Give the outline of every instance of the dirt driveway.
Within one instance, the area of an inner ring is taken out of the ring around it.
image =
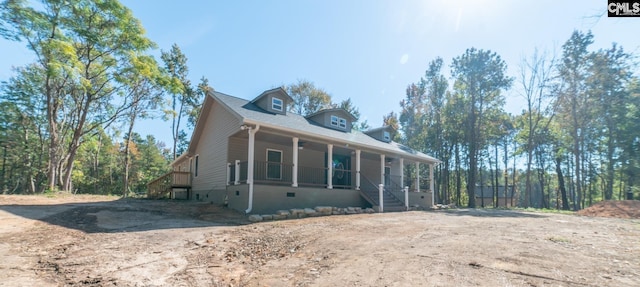
[[[0,286],[640,286],[640,220],[494,210],[461,210],[332,216],[249,224],[245,216],[208,203],[137,200],[118,200],[114,198],[90,196],[0,196]]]

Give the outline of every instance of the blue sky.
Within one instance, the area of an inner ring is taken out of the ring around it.
[[[382,125],[382,116],[392,111],[399,111],[399,102],[403,99],[407,85],[420,79],[430,61],[439,56],[443,58],[448,69],[452,59],[471,47],[495,51],[508,63],[510,76],[517,76],[520,59],[533,53],[535,47],[561,55],[561,46],[575,29],[593,32],[595,39],[592,49],[607,48],[615,41],[631,52],[640,53],[640,18],[607,18],[606,13],[606,0],[501,1],[482,0],[394,1],[336,0],[300,1],[209,1],[127,0],[122,2],[129,7],[147,30],[147,36],[158,44],[159,49],[151,53],[159,56],[160,49],[167,50],[176,42],[189,59],[190,77],[195,84],[204,75],[216,90],[250,100],[267,89],[305,79],[328,91],[336,102],[350,98],[373,128]],[[12,76],[11,67],[27,64],[33,58],[23,44],[0,40],[0,81]],[[141,123],[136,130],[143,134],[150,133],[170,146],[170,123],[158,119]],[[507,110],[516,114],[523,108],[516,84],[507,94]]]

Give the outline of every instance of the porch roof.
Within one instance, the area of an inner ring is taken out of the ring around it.
[[[212,98],[220,103],[246,124],[257,125],[261,125],[273,129],[283,131],[297,137],[303,136],[328,140],[332,142],[348,145],[352,148],[358,148],[380,152],[381,153],[397,155],[410,160],[429,163],[439,163],[440,161],[430,156],[393,141],[389,142],[383,142],[376,139],[359,131],[353,131],[345,132],[332,129],[321,126],[313,122],[298,114],[292,113],[287,113],[286,115],[270,113],[260,108],[251,102],[247,100],[225,94],[220,92],[215,91],[209,94]]]

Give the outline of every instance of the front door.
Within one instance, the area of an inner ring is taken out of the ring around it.
[[[390,186],[391,182],[390,173],[390,168],[389,166],[385,166],[384,169],[384,185],[386,186]]]
[[[351,184],[351,166],[350,164],[351,160],[351,156],[337,155],[333,154],[333,161],[332,166],[333,170],[332,181],[333,186],[339,188],[349,188]]]

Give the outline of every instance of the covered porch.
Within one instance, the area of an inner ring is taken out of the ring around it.
[[[355,191],[374,208],[390,211],[406,210],[414,204],[410,199],[417,197],[406,193],[421,193],[420,205],[433,206],[433,169],[435,162],[426,162],[404,157],[400,154],[381,152],[370,148],[329,141],[323,139],[284,134],[280,131],[272,130],[258,126],[252,127],[246,126],[243,130],[229,137],[227,171],[227,187],[246,185],[250,212],[255,186],[270,186],[269,191],[280,185],[280,190],[312,189],[316,191],[327,190],[345,190]],[[430,172],[426,178],[420,176],[425,169]]]

